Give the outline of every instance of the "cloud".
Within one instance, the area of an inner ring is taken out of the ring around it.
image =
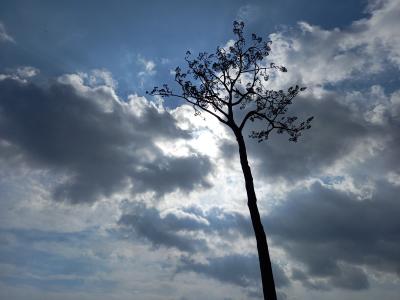
[[[335,287],[347,290],[354,290],[358,291],[368,289],[370,285],[367,275],[362,268],[347,265],[339,264],[335,270],[335,274],[327,278],[319,279],[315,279],[307,274],[307,273],[299,269],[293,269],[291,278],[294,280],[299,281],[308,289],[324,291],[328,291]]]
[[[355,32],[359,33],[358,36],[358,41],[352,41],[350,36],[348,42],[351,46],[353,42],[356,46],[363,43],[367,45],[367,53],[376,56],[382,56],[383,53],[389,60],[389,61],[400,67],[400,35],[396,28],[398,24],[398,17],[400,13],[400,8],[397,0],[371,1],[371,3],[375,5],[370,5],[370,18],[357,21],[353,24]]]
[[[90,75],[85,74],[85,77],[88,77],[90,85],[93,86],[103,85],[116,89],[118,84],[116,80],[113,79],[111,72],[105,69],[95,69],[93,70],[92,70]]]
[[[392,149],[398,149],[396,124],[399,124],[394,116],[398,111],[396,91],[391,95],[386,95],[384,89],[378,85],[371,85],[371,75],[389,73],[390,80],[397,78],[399,66],[397,60],[400,36],[393,28],[397,28],[399,10],[398,1],[380,1],[378,5],[371,6],[368,11],[368,16],[351,24],[345,28],[336,28],[329,30],[303,22],[299,23],[297,28],[275,33],[269,37],[274,41],[269,60],[288,66],[289,72],[284,74],[272,74],[269,83],[270,88],[283,89],[289,84],[305,85],[310,88],[295,99],[295,103],[289,110],[289,115],[297,115],[300,119],[314,115],[311,131],[306,131],[298,144],[288,143],[286,136],[273,135],[268,142],[258,144],[248,138],[248,150],[253,162],[255,172],[272,182],[285,180],[292,183],[318,176],[342,176],[349,173],[354,177],[361,178],[356,173],[356,166],[361,168],[361,160],[369,160],[368,166],[373,165],[383,172],[387,172],[384,166],[398,174],[397,164]],[[229,156],[236,155],[235,142],[228,139],[221,143],[221,152]],[[252,124],[246,128],[247,133],[256,128],[260,129],[261,124]],[[378,82],[384,78],[374,77]],[[363,88],[358,90],[361,81]]]
[[[307,288],[323,291],[334,289],[351,290],[368,290],[372,285],[371,280],[375,280],[376,276],[388,276],[392,278],[400,274],[399,258],[398,229],[400,225],[397,218],[400,208],[396,200],[400,185],[399,176],[400,166],[398,158],[400,147],[398,108],[398,90],[387,94],[381,86],[371,86],[368,91],[326,92],[321,99],[310,93],[308,98],[299,97],[297,106],[291,111],[301,116],[304,112],[317,116],[312,128],[297,144],[289,144],[286,137],[274,136],[266,142],[259,144],[249,139],[247,144],[255,175],[255,181],[258,186],[259,203],[261,209],[274,201],[274,191],[282,189],[279,201],[269,208],[263,220],[267,233],[273,240],[271,249],[282,248],[289,256],[288,260],[292,270],[292,279],[300,282]],[[223,150],[236,156],[234,149],[229,150],[232,142],[228,142]],[[269,189],[263,190],[265,184]],[[280,180],[285,181],[281,186]],[[296,268],[297,263],[302,267]]]
[[[208,250],[210,245],[210,241],[217,236],[228,241],[237,239],[237,234],[247,237],[252,234],[252,228],[248,218],[237,212],[229,212],[216,207],[206,210],[194,206],[178,208],[161,211],[154,207],[148,207],[141,203],[127,205],[124,207],[124,211],[118,223],[121,225],[124,233],[128,233],[133,230],[138,236],[147,239],[154,246],[172,247],[188,253],[194,253]]]
[[[311,115],[315,116],[311,129],[303,134],[298,143],[290,143],[284,135],[273,134],[267,142],[259,143],[252,139],[247,139],[248,152],[253,162],[253,168],[257,175],[266,178],[270,182],[275,183],[283,181],[294,183],[315,178],[342,176],[351,178],[362,183],[362,177],[374,180],[381,174],[387,174],[388,172],[399,173],[399,166],[395,152],[400,150],[398,130],[395,128],[400,125],[397,116],[399,111],[398,90],[388,93],[380,86],[376,85],[365,91],[352,90],[348,91],[324,91],[321,99],[313,93],[297,97],[291,109],[287,112],[302,119]],[[221,151],[227,155],[237,155],[233,141],[227,140],[221,144]],[[263,125],[254,123],[248,126],[245,131],[250,132],[254,128],[259,129]],[[369,167],[380,172],[368,172]]]
[[[263,220],[267,232],[272,238],[274,245],[284,250],[293,260],[293,265],[299,264],[303,267],[292,269],[292,279],[300,281],[307,288],[324,291],[336,288],[344,290],[366,290],[375,276],[398,276],[400,268],[399,263],[398,226],[397,218],[400,208],[396,200],[399,189],[400,166],[398,158],[400,147],[397,91],[387,94],[381,86],[371,86],[368,91],[325,92],[321,99],[310,93],[307,99],[299,97],[297,105],[316,117],[313,128],[296,144],[288,144],[287,139],[279,136],[273,136],[266,144],[257,144],[249,140],[248,147],[254,163],[256,174],[264,176],[270,184],[282,180],[286,182],[281,202],[271,208]],[[301,114],[300,108],[294,108],[294,112]]]
[[[15,43],[15,41],[13,37],[7,33],[6,29],[3,23],[1,21],[0,23],[0,42],[8,42]]]
[[[23,83],[9,79],[0,81],[0,122],[2,145],[2,153],[11,147],[23,163],[32,168],[49,170],[56,176],[63,176],[53,189],[53,197],[58,200],[67,200],[73,203],[90,203],[102,197],[107,197],[131,184],[133,193],[150,191],[159,196],[178,189],[189,192],[196,186],[210,187],[206,177],[212,168],[208,158],[194,153],[187,157],[175,157],[166,155],[154,144],[157,139],[189,139],[189,133],[178,128],[175,120],[170,113],[143,98],[131,94],[126,102],[119,99],[112,88],[105,86],[90,87],[84,84],[83,78],[77,75],[66,75],[47,86],[39,86],[32,83]]]
[[[321,85],[339,83],[348,78],[359,78],[367,80],[373,74],[387,72],[390,66],[400,69],[400,35],[397,30],[400,10],[397,0],[389,0],[387,1],[376,1],[381,5],[371,6],[368,12],[368,17],[355,21],[348,28],[335,28],[330,30],[305,22],[299,22],[297,28],[271,34],[270,38],[273,42],[272,46],[271,59],[277,63],[285,65],[289,70],[289,75],[281,76],[278,84],[297,81],[310,87]]]
[[[25,78],[24,79],[36,76],[40,73],[40,70],[34,67],[30,66],[20,66],[22,67],[18,67],[16,70],[17,75],[21,78]]]
[[[140,54],[137,59],[138,63],[145,69],[138,73],[138,76],[151,76],[155,74],[156,74],[156,65],[154,61],[145,59]]]
[[[301,120],[305,114],[315,116],[310,130],[304,133],[297,143],[292,143],[288,142],[288,136],[273,134],[269,140],[263,143],[258,143],[252,139],[248,139],[249,149],[250,155],[257,160],[255,164],[257,173],[273,181],[280,180],[295,181],[306,178],[310,176],[317,176],[322,173],[328,168],[347,155],[358,145],[373,133],[369,132],[373,126],[369,124],[359,115],[353,111],[347,106],[337,100],[340,96],[334,93],[330,95],[328,93],[323,101],[302,98],[296,99],[295,107],[288,114],[298,115]]]
[[[242,253],[236,253],[233,246],[228,245],[239,243],[239,237],[254,239],[249,217],[236,212],[224,210],[216,207],[206,210],[193,206],[176,209],[169,209],[162,211],[154,207],[147,207],[142,203],[131,203],[124,206],[124,213],[119,220],[120,232],[123,236],[132,238],[132,233],[149,241],[155,248],[164,247],[177,249],[187,254],[179,257],[176,273],[192,272],[213,278],[224,283],[228,283],[242,287],[250,287],[249,293],[259,295],[260,281],[258,255]],[[284,270],[274,263],[273,268],[276,283],[278,288],[289,286],[289,280]],[[197,262],[194,258],[197,254],[201,256],[206,253],[211,254],[217,252],[223,256],[209,256]],[[218,246],[230,247],[229,251],[217,249],[213,249],[213,243],[219,240]]]
[[[370,287],[371,275],[382,273],[392,275],[398,273],[398,223],[395,218],[399,208],[394,201],[399,185],[399,163],[396,155],[399,151],[398,116],[398,90],[387,92],[380,85],[371,85],[370,75],[383,73],[387,69],[398,72],[397,49],[398,34],[392,30],[399,21],[393,17],[399,6],[393,7],[394,1],[387,1],[369,11],[369,16],[352,24],[346,28],[329,30],[303,22],[299,23],[297,30],[271,35],[274,40],[273,60],[289,67],[289,76],[272,78],[272,84],[281,87],[289,82],[310,85],[310,90],[298,98],[290,114],[315,115],[313,127],[297,144],[290,144],[284,136],[274,136],[267,143],[257,144],[249,140],[248,148],[253,167],[257,186],[268,185],[267,194],[259,193],[261,209],[270,204],[268,196],[280,189],[282,202],[270,206],[264,218],[265,229],[273,241],[271,249],[275,251],[279,249],[289,256],[289,268],[292,272],[292,279],[300,282],[306,287],[321,291],[336,288],[344,290],[365,290]],[[245,270],[250,263],[249,256],[223,251],[218,255],[196,260],[193,255],[200,249],[183,250],[186,243],[196,244],[195,238],[204,238],[204,252],[213,253],[212,243],[205,236],[224,239],[225,245],[233,245],[233,236],[252,238],[251,226],[243,216],[233,214],[229,222],[222,221],[230,212],[222,211],[219,219],[213,217],[212,210],[204,210],[197,208],[184,208],[179,211],[162,212],[155,209],[153,217],[159,223],[156,229],[165,234],[186,238],[175,243],[173,237],[166,242],[163,235],[143,231],[139,233],[154,244],[177,248],[191,256],[181,258],[180,272],[190,271],[244,287],[254,275],[248,274],[242,277],[236,267]],[[237,149],[228,137],[221,145],[218,159],[237,159]],[[139,226],[134,220],[143,220],[133,214],[127,223],[137,234]],[[357,82],[362,82],[371,88],[357,90],[356,86],[348,87]],[[274,185],[283,180],[286,184]],[[346,84],[345,89],[339,84]]]
[[[27,82],[28,79],[37,76],[40,72],[40,70],[34,67],[30,66],[21,66],[14,69],[9,70],[6,74],[0,74],[0,81],[7,79],[11,79],[16,80],[22,82]]]
[[[190,258],[183,256],[178,266],[177,273],[189,271],[205,275],[225,283],[228,283],[244,287],[259,287],[261,282],[260,275],[258,257],[254,255],[224,255],[226,256],[208,258],[207,263],[197,262]],[[281,288],[289,285],[289,280],[280,266],[273,264],[274,276],[276,287]]]
[[[400,245],[398,244],[400,223],[397,217],[400,212],[400,205],[396,199],[400,188],[384,182],[379,182],[370,199],[357,200],[354,194],[348,191],[343,191],[318,183],[314,183],[309,190],[302,189],[290,193],[285,201],[264,218],[264,223],[273,240],[299,262],[305,265],[305,271],[296,271],[293,278],[301,281],[310,287],[320,289],[328,289],[333,286],[348,289],[367,289],[369,285],[365,269],[375,271],[390,273],[400,275]]]
[[[71,298],[108,297],[131,298],[133,294],[142,299],[185,298],[245,298],[241,293],[261,298],[259,272],[254,237],[245,203],[245,193],[234,138],[207,120],[192,118],[191,108],[184,106],[171,110],[134,94],[122,99],[115,91],[117,83],[106,69],[97,69],[85,74],[68,74],[42,85],[29,83],[36,70],[25,67],[0,76],[0,130],[1,195],[8,200],[2,210],[2,226],[43,227],[64,230],[94,225],[110,233],[110,239],[100,245],[87,238],[88,234],[66,234],[44,231],[16,231],[0,232],[2,261],[3,282],[9,283],[3,294],[18,294],[10,291],[10,286],[35,286],[71,287],[71,294],[46,294],[44,289],[35,291],[37,298]],[[313,126],[297,144],[289,144],[286,137],[276,136],[266,143],[258,144],[248,139],[249,156],[254,172],[260,207],[271,247],[275,278],[279,288],[297,296],[300,285],[315,290],[308,294],[317,299],[334,297],[349,290],[344,297],[372,298],[385,285],[399,274],[399,207],[395,201],[400,188],[399,137],[400,91],[380,86],[371,75],[380,74],[390,67],[389,78],[398,67],[397,7],[394,1],[380,1],[380,5],[371,8],[367,17],[345,28],[329,30],[302,21],[294,31],[276,33],[273,54],[277,63],[285,64],[290,72],[271,80],[271,84],[305,83],[311,87],[294,104],[292,114],[315,115]],[[87,276],[95,284],[113,287],[111,282],[96,279],[96,272],[104,272],[111,281],[118,282],[118,290],[107,289],[110,295],[100,296],[90,287],[84,295],[78,293]],[[139,57],[140,72],[137,79],[148,79],[155,74],[157,66],[153,61]],[[92,206],[70,206],[57,202],[40,201],[47,190],[54,199],[74,203],[97,203]],[[83,242],[85,246],[73,250],[78,257],[65,257],[59,253],[70,251],[71,244]],[[105,197],[133,198],[121,206],[110,201],[97,201]],[[146,199],[162,197],[164,201],[137,203],[141,197]],[[101,256],[102,260],[80,258],[81,253]],[[22,168],[19,180],[7,175]],[[332,289],[342,289],[333,293],[315,294]],[[34,175],[26,169],[45,170]],[[179,280],[170,279],[176,269]],[[103,231],[89,234],[102,238]],[[354,86],[360,82],[369,88]],[[42,185],[35,185],[35,180],[42,180]],[[28,184],[36,188],[23,190]],[[14,238],[22,244],[14,246]],[[104,263],[112,269],[102,269]]]
[[[133,207],[131,214],[124,214],[120,219],[118,223],[128,229],[133,229],[136,234],[140,237],[144,237],[156,247],[162,246],[169,247],[173,247],[182,251],[189,252],[193,252],[207,249],[207,244],[204,239],[192,238],[180,233],[180,231],[187,230],[198,226],[197,220],[187,218],[182,220],[180,220],[171,215],[162,218],[156,208],[148,208],[142,204],[138,204]]]

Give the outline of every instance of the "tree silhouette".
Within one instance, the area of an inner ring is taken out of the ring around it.
[[[180,92],[176,93],[165,83],[161,88],[155,87],[149,94],[165,97],[175,97],[180,98],[191,104],[195,111],[195,116],[205,112],[213,116],[232,130],[236,138],[238,145],[241,165],[244,177],[248,201],[247,202],[256,239],[264,295],[264,299],[273,300],[277,299],[266,235],[260,217],[251,169],[248,162],[246,144],[242,133],[245,126],[249,121],[260,121],[264,124],[261,130],[251,132],[250,137],[255,138],[260,142],[268,139],[271,132],[275,131],[279,134],[289,134],[289,141],[296,142],[303,131],[310,128],[313,116],[301,122],[297,122],[297,117],[287,115],[288,108],[299,92],[306,88],[297,86],[288,88],[287,92],[271,90],[266,88],[270,73],[274,71],[287,72],[285,67],[266,62],[266,58],[270,52],[271,41],[265,41],[256,34],[252,34],[250,42],[246,41],[243,33],[244,23],[235,21],[232,28],[236,38],[232,45],[222,48],[218,47],[215,53],[211,54],[200,52],[196,58],[191,58],[191,54],[188,50],[185,59],[189,68],[185,71],[178,67],[175,71],[175,80],[180,88]]]

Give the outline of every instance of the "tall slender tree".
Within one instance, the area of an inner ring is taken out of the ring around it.
[[[292,86],[287,91],[267,89],[267,82],[271,73],[275,71],[287,72],[286,68],[267,61],[267,57],[271,50],[271,41],[265,41],[255,34],[251,35],[250,41],[246,41],[243,33],[244,23],[235,21],[233,25],[234,42],[226,47],[218,47],[215,53],[209,54],[205,52],[199,53],[197,57],[193,58],[188,50],[185,59],[189,67],[184,71],[178,66],[175,71],[175,80],[179,87],[178,93],[165,84],[161,87],[154,87],[150,94],[167,98],[174,97],[182,99],[193,106],[196,115],[203,113],[208,113],[230,128],[235,136],[238,144],[240,161],[244,177],[247,196],[247,202],[256,239],[264,298],[268,300],[277,300],[276,292],[266,235],[260,217],[251,169],[249,165],[245,140],[243,136],[243,129],[248,122],[261,121],[263,124],[260,130],[253,130],[249,136],[256,139],[260,142],[268,139],[271,133],[275,131],[279,134],[288,134],[289,141],[296,142],[303,131],[310,128],[313,116],[298,123],[297,116],[288,116],[288,108],[295,97],[306,87]]]

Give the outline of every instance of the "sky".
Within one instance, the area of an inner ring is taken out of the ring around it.
[[[400,105],[400,0],[324,1],[319,0],[213,1],[15,1],[0,0],[0,299],[119,300],[132,299],[217,300],[262,299],[256,244],[246,204],[246,195],[235,138],[229,130],[210,115],[195,116],[192,108],[177,99],[162,99],[146,95],[146,91],[166,83],[173,85],[174,71],[178,65],[185,69],[184,53],[212,52],[229,44],[233,38],[232,23],[237,19],[245,22],[245,34],[255,33],[272,42],[272,50],[266,61],[285,66],[289,72],[276,74],[267,82],[271,89],[284,89],[291,85],[307,86],[291,109],[299,116],[315,116],[312,128],[303,134],[297,143],[289,143],[286,136],[276,135],[261,143],[246,137],[246,141],[262,218],[269,242],[279,300],[383,299],[397,300],[400,293]]]

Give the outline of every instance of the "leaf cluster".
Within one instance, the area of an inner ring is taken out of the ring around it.
[[[273,71],[287,72],[287,68],[273,63],[267,63],[266,58],[270,55],[272,41],[263,39],[255,34],[247,41],[243,34],[244,22],[235,21],[233,25],[234,41],[225,47],[217,47],[215,53],[200,52],[195,58],[188,50],[185,57],[187,64],[187,69],[183,70],[178,66],[175,70],[175,81],[179,87],[180,91],[175,93],[167,84],[160,87],[155,87],[149,94],[164,97],[176,97],[184,100],[193,106],[196,115],[206,112],[212,115],[236,132],[241,132],[247,122],[261,121],[265,123],[263,129],[258,131],[252,131],[250,137],[256,138],[259,142],[268,139],[270,133],[275,129],[278,134],[287,133],[290,141],[296,142],[303,131],[310,128],[313,116],[299,123],[296,116],[288,116],[288,107],[292,104],[295,97],[307,88],[297,86],[291,87],[286,91],[281,90],[277,91],[268,89],[267,83]],[[241,109],[245,113],[238,113]]]

